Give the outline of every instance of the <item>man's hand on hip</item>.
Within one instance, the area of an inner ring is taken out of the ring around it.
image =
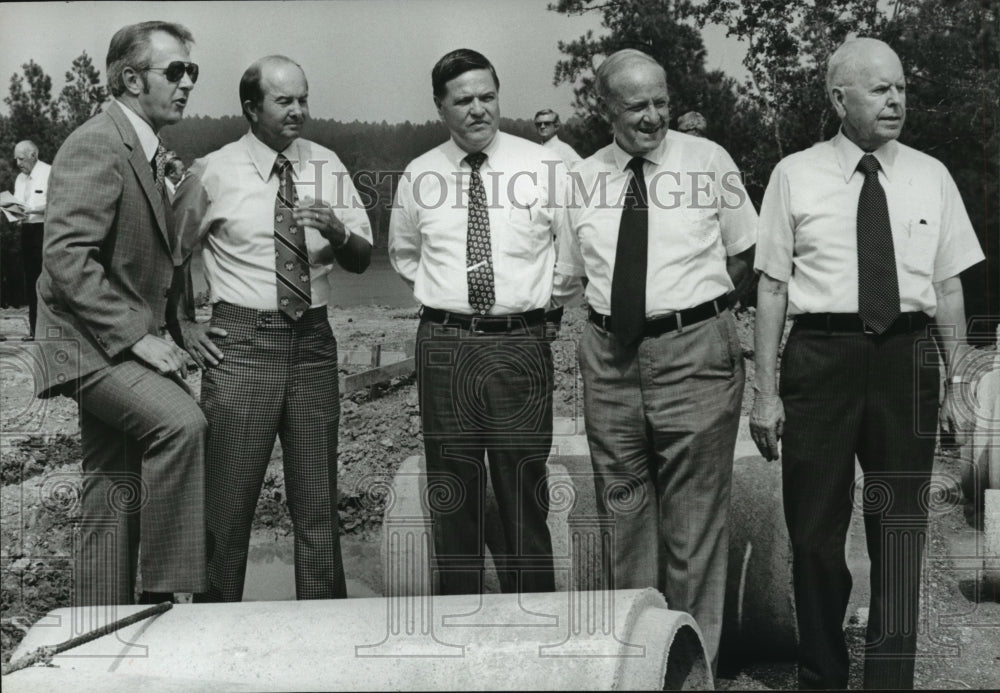
[[[179,324],[187,352],[198,367],[203,370],[209,367],[216,367],[223,358],[222,350],[213,342],[212,337],[227,337],[227,331],[218,327],[212,327],[208,325],[187,320],[180,320]]]

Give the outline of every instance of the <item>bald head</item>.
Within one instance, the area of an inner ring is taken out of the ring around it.
[[[31,140],[23,140],[15,145],[14,151],[14,155],[17,167],[22,172],[26,174],[30,174],[38,160],[38,148]]]
[[[261,84],[262,76],[265,71],[270,72],[276,68],[291,66],[302,69],[298,63],[283,55],[271,55],[256,60],[245,70],[239,85],[240,102],[245,116],[252,124],[252,120],[247,111],[247,101],[250,106],[256,108],[260,106],[263,96],[263,92]]]
[[[264,143],[277,152],[281,152],[300,136],[302,129],[309,117],[308,100],[308,86],[304,72],[297,62],[283,56],[269,56],[255,61],[245,72],[240,84],[240,93],[244,114],[250,123],[252,132]]]
[[[644,68],[655,70],[662,74],[665,83],[666,79],[665,72],[660,64],[646,53],[635,49],[624,49],[614,53],[606,58],[598,68],[595,74],[595,85],[598,98],[605,101],[611,96],[611,88],[612,82]]]
[[[905,79],[901,63],[895,52],[884,41],[868,38],[848,40],[835,51],[828,62],[827,81],[828,95],[841,121],[844,134],[866,151],[873,151],[900,134],[905,117]]]
[[[612,127],[616,143],[631,156],[642,156],[659,146],[665,136],[669,118],[669,104],[665,71],[653,58],[638,50],[626,49],[612,54],[598,68],[595,76],[600,109]]]

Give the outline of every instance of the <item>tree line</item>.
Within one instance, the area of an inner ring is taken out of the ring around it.
[[[773,166],[783,157],[834,135],[839,125],[824,90],[825,64],[835,47],[851,34],[881,37],[898,52],[907,75],[907,120],[900,140],[943,161],[955,178],[988,259],[964,275],[969,315],[997,316],[1000,311],[1000,217],[998,213],[1000,159],[1000,38],[1000,0],[679,0],[556,0],[548,9],[564,15],[599,14],[604,31],[557,44],[564,57],[554,66],[553,83],[573,86],[575,112],[566,115],[560,136],[586,157],[610,141],[610,130],[599,114],[593,79],[594,59],[625,47],[638,48],[655,57],[667,70],[672,124],[686,111],[699,111],[708,122],[706,136],[726,148],[742,170],[750,197],[758,206]],[[17,172],[10,157],[17,140],[32,139],[39,145],[41,159],[51,161],[65,136],[103,106],[108,95],[90,58],[85,53],[74,61],[58,96],[53,94],[51,80],[33,60],[10,78],[7,113],[0,122],[0,189],[11,190]],[[342,122],[317,118],[309,123],[303,135],[336,151],[350,171],[401,171],[411,159],[448,138],[442,123]],[[163,131],[163,139],[186,163],[240,137],[249,127],[240,114],[221,118],[189,117]],[[749,76],[742,82],[706,66],[706,51],[700,30],[709,23],[722,25],[748,47],[744,63]],[[2,227],[2,302],[17,305],[16,234]],[[378,204],[369,211],[377,246],[386,245],[391,183],[388,176],[378,185]],[[536,136],[531,121],[503,119],[501,130],[532,139]]]

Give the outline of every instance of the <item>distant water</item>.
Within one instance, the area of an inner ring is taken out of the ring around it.
[[[417,307],[417,304],[410,289],[392,268],[385,248],[378,248],[373,251],[371,264],[362,275],[358,275],[347,272],[335,265],[330,282],[331,286],[330,304],[335,307],[346,308],[361,306],[380,305],[395,308]],[[207,291],[200,254],[196,254],[193,269],[193,277],[196,295]]]

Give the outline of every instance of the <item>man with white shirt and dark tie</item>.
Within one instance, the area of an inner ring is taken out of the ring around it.
[[[22,267],[29,311],[29,333],[25,340],[34,338],[37,314],[36,282],[41,272],[42,262],[42,250],[47,192],[51,167],[38,159],[39,152],[36,144],[28,139],[18,143],[14,148],[15,162],[20,172],[15,180],[14,197],[24,205],[25,218],[20,221],[20,229]]]
[[[441,485],[440,493],[429,493],[441,594],[477,593],[482,590],[484,544],[485,456],[498,505],[505,545],[493,552],[504,591],[551,591],[554,587],[551,540],[546,521],[549,506],[545,465],[552,441],[553,364],[545,317],[553,293],[554,237],[565,230],[565,213],[561,203],[564,168],[546,148],[500,131],[499,81],[492,63],[475,51],[461,48],[442,57],[431,71],[434,102],[451,135],[448,141],[412,161],[399,182],[390,227],[389,255],[394,268],[411,287],[422,306],[417,339],[417,372],[429,487]],[[452,494],[456,502],[444,508],[433,499]]]
[[[250,133],[197,161],[178,188],[174,204],[184,258],[201,242],[213,314],[208,327],[180,318],[186,348],[203,371],[201,401],[209,423],[206,460],[206,492],[210,589],[196,601],[240,601],[243,592],[249,539],[255,509],[276,437],[282,442],[285,490],[294,529],[296,594],[298,599],[341,598],[347,594],[339,540],[337,469],[339,394],[337,346],[327,317],[328,276],[334,262],[350,272],[362,273],[369,264],[372,238],[367,215],[345,168],[335,153],[299,136],[309,116],[307,80],[301,67],[285,56],[268,56],[253,63],[242,76],[239,93]]]
[[[614,520],[614,536],[607,567],[616,589],[657,588],[673,609],[690,612],[700,626],[709,660],[715,665],[721,630],[728,551],[728,513],[734,452],[744,383],[743,356],[728,295],[750,278],[757,217],[742,185],[737,167],[724,149],[711,141],[668,130],[669,102],[665,70],[650,55],[628,48],[610,55],[598,68],[594,79],[603,116],[612,126],[615,141],[573,168],[567,204],[571,231],[560,240],[557,277],[587,277],[586,295],[591,314],[578,345],[587,435],[591,453],[599,511]]]
[[[926,535],[939,400],[938,348],[929,334],[933,322],[944,336],[940,345],[947,377],[940,415],[949,430],[959,428],[961,402],[970,396],[961,369],[966,330],[961,272],[984,258],[955,182],[940,162],[897,141],[906,116],[906,81],[899,57],[882,41],[862,37],[843,43],[829,59],[826,88],[842,126],[836,137],[782,159],[773,172],[762,203],[756,268],[760,271],[755,330],[755,400],[750,424],[754,440],[766,459],[782,458],[784,512],[792,545],[800,688],[835,689],[848,686],[849,656],[843,629],[852,583],[845,557],[845,543],[854,501],[855,455],[864,474],[863,504],[870,569],[871,595],[865,651],[864,686],[869,689],[913,688],[922,551]],[[776,360],[787,313],[794,322],[783,352],[779,385]]]

